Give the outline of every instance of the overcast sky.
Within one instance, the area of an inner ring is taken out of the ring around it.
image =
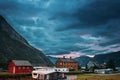
[[[66,56],[78,57],[82,55],[85,55],[92,56],[96,54],[101,54],[113,52],[120,51],[120,0],[0,0],[0,14],[3,15],[16,31],[22,35],[31,45],[44,52],[44,54],[53,56],[58,57],[65,55]]]

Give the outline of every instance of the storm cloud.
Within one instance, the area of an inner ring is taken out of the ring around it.
[[[78,57],[82,55],[93,55],[106,53],[115,52],[120,50],[120,21],[120,1],[118,0],[11,0],[1,0],[0,3],[0,14],[4,16],[7,20],[14,28],[14,29],[22,35],[31,44],[35,47],[43,51],[46,55],[57,56],[64,55],[73,56],[73,53],[77,55],[73,57]]]

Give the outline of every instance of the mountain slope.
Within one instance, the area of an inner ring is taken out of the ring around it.
[[[84,66],[90,61],[95,61],[99,63],[99,64],[103,64],[105,62],[106,64],[109,60],[113,60],[115,64],[115,66],[119,66],[120,68],[120,51],[111,53],[103,54],[96,55],[92,58],[85,56],[81,56],[77,58],[75,58],[78,63],[82,66]]]
[[[52,57],[50,56],[46,56],[54,63],[54,66],[58,58]]]
[[[53,63],[40,51],[36,49],[30,45],[29,44],[26,40],[13,29],[1,15],[0,18],[0,65],[6,65],[7,67],[7,65],[10,60],[17,59],[24,60],[28,60],[33,64],[39,64],[49,66],[47,65],[52,66],[53,66]],[[3,66],[0,66],[1,67]]]
[[[87,56],[81,56],[77,58],[74,59],[80,64],[78,65],[82,65],[80,66],[85,67],[88,62],[92,60],[93,59]]]
[[[109,60],[113,60],[115,64],[115,66],[120,66],[120,51],[111,53],[105,54],[103,54],[95,55],[93,60],[94,60],[101,64],[105,62],[108,62]]]

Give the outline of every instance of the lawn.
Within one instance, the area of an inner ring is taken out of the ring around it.
[[[6,72],[0,72],[0,76],[9,76],[20,75],[29,75],[27,74],[19,74],[21,73],[17,74],[14,74]]]
[[[80,74],[77,76],[77,80],[120,80],[120,74]]]
[[[7,72],[0,72],[0,76],[7,75],[13,75]]]
[[[13,74],[6,72],[0,72],[0,80],[33,80],[31,76],[31,74]]]

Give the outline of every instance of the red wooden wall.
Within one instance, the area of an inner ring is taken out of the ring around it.
[[[69,68],[69,70],[78,70],[78,63],[76,62],[63,62],[63,61],[59,59],[59,60],[56,61],[56,67],[59,68]]]
[[[13,61],[11,61],[8,66],[8,72],[11,73],[15,73],[13,74],[18,73],[31,73],[32,69],[32,67],[30,66],[16,66]]]

